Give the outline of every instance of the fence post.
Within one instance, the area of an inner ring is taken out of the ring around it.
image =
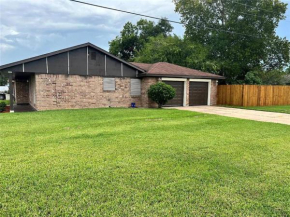
[[[244,108],[245,104],[244,102],[246,101],[244,101],[245,93],[245,86],[243,83],[242,92],[242,105]]]

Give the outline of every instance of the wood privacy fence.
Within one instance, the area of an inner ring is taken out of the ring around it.
[[[221,105],[245,106],[262,106],[283,105],[290,105],[290,86],[282,86],[260,85],[218,85],[218,104]]]

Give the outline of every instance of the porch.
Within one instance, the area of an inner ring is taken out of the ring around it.
[[[9,74],[9,82],[10,102],[10,112],[27,112],[36,111],[35,106],[36,97],[35,94],[35,74],[33,73],[28,73],[14,72]]]

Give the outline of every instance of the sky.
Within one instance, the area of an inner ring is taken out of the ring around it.
[[[109,47],[108,42],[114,39],[120,32],[125,23],[129,21],[134,23],[138,21],[141,17],[84,5],[66,0],[0,0],[0,65],[5,64],[50,52],[88,42],[90,42],[108,51]],[[180,15],[174,12],[175,5],[171,0],[105,0],[82,0],[87,2],[148,15],[160,17],[166,17],[171,20],[180,21]],[[277,34],[290,40],[290,4],[286,13],[288,16],[286,21],[281,21],[277,30]],[[174,28],[173,33],[179,36],[183,36],[184,28],[182,25],[171,23]],[[290,0],[281,0],[284,2],[290,3]]]

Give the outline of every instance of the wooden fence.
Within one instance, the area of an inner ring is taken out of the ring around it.
[[[218,85],[218,104],[221,105],[245,106],[262,106],[283,105],[290,105],[290,86],[281,86],[259,85]]]

